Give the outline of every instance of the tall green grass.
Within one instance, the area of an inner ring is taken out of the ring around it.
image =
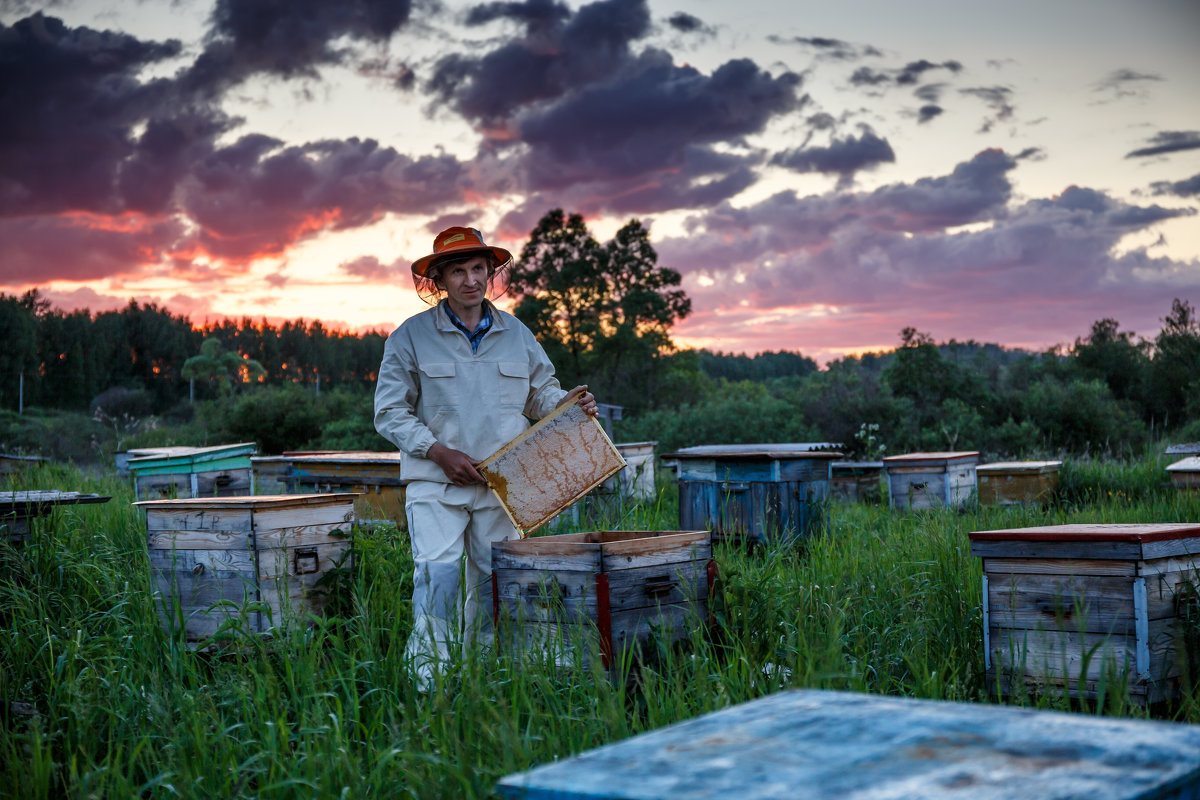
[[[984,702],[979,561],[969,555],[969,531],[1079,521],[1197,521],[1200,499],[1167,491],[1154,473],[1159,464],[1085,465],[1064,476],[1067,491],[1050,507],[898,513],[881,506],[830,506],[823,533],[802,544],[754,548],[722,543],[715,549],[721,575],[715,634],[697,628],[685,646],[642,664],[623,659],[614,678],[596,668],[563,669],[473,648],[438,678],[434,692],[419,692],[402,657],[411,622],[411,561],[406,533],[389,526],[355,532],[356,569],[332,616],[272,638],[245,636],[216,653],[193,652],[160,625],[152,594],[143,525],[125,483],[56,466],[28,473],[4,488],[61,488],[112,494],[110,504],[61,508],[36,526],[33,538],[21,551],[0,544],[0,794],[30,800],[53,797],[346,797],[483,798],[503,775],[787,687],[814,687]],[[678,529],[677,496],[666,484],[654,500],[586,512],[562,529]],[[1102,713],[1163,716],[1200,723],[1200,690],[1191,684],[1180,703],[1147,711],[1116,698],[1073,708]],[[1023,701],[1045,707],[1072,708],[1061,698],[1039,697]]]

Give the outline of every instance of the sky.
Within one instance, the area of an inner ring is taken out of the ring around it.
[[[820,361],[895,347],[909,325],[933,336],[1039,350],[1072,342],[1103,317],[1152,338],[1177,297],[1200,307],[1200,6],[1196,0],[1011,0],[1005,4],[952,1],[607,0],[462,3],[425,0],[0,0],[0,293],[17,294],[35,287],[58,308],[98,312],[151,301],[201,324],[226,318],[319,319],[334,327],[388,331],[425,307],[413,290],[408,268],[444,226],[469,223],[515,253],[550,208],[581,213],[602,242],[632,217],[647,225],[661,264],[679,272],[694,310],[673,329],[677,345],[740,353],[795,349]]]

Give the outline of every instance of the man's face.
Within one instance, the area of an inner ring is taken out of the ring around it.
[[[489,262],[486,256],[482,255],[444,267],[440,278],[452,307],[457,314],[462,310],[479,307],[485,298],[487,289]]]

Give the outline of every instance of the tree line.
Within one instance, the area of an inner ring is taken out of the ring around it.
[[[971,341],[938,343],[915,327],[902,330],[895,350],[842,358],[822,368],[798,351],[783,350],[750,356],[674,348],[670,330],[692,311],[678,272],[659,265],[645,226],[633,219],[605,244],[596,240],[580,216],[555,209],[541,218],[508,276],[513,313],[532,329],[553,360],[563,384],[588,383],[597,396],[627,410],[615,433],[620,440],[656,440],[664,450],[695,444],[782,441],[840,442],[853,455],[870,457],[913,450],[978,449],[991,456],[1133,451],[1161,434],[1200,440],[1200,323],[1190,302],[1176,298],[1154,337],[1142,338],[1106,317],[1071,345],[1034,353]],[[22,381],[24,405],[82,411],[120,407],[127,417],[195,409],[212,434],[269,442],[272,448],[323,447],[375,449],[385,446],[370,426],[370,399],[386,335],[329,330],[319,321],[228,320],[199,326],[154,304],[131,303],[117,312],[57,311],[35,291],[19,296],[0,295],[0,333],[9,345],[0,352],[0,408],[17,409]]]

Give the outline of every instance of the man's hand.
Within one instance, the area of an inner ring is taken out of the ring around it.
[[[454,485],[459,486],[465,486],[478,483],[486,483],[485,479],[478,471],[473,460],[465,453],[447,447],[436,442],[427,452],[427,456],[439,466]]]
[[[568,404],[576,399],[578,404],[587,415],[594,417],[598,417],[598,406],[595,397],[588,390],[587,385],[580,385],[570,390],[566,396],[558,403],[556,407],[561,407]]]

